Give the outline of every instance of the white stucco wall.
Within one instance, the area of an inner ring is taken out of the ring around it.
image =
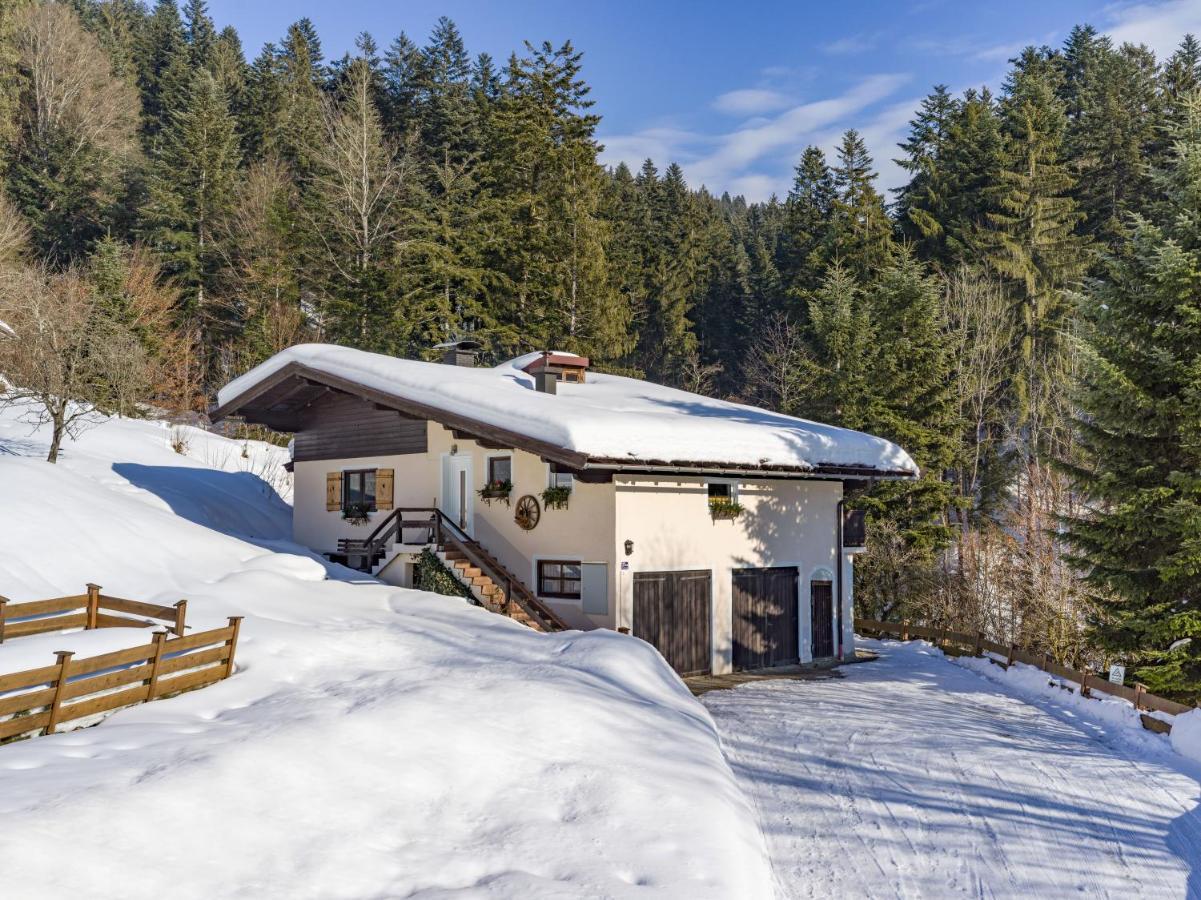
[[[627,540],[634,541],[634,553],[620,556],[630,567],[620,573],[619,626],[632,626],[633,573],[699,569],[712,570],[713,672],[728,672],[732,665],[732,572],[737,567],[798,566],[800,649],[802,661],[811,660],[810,580],[818,569],[833,571],[839,560],[835,532],[837,505],[842,496],[841,482],[811,481],[769,481],[738,484],[737,497],[745,512],[735,521],[715,521],[709,516],[707,478],[615,478],[618,548]],[[853,652],[853,636],[844,631],[843,644],[846,653]],[[844,593],[849,589],[848,566],[844,571]]]
[[[698,569],[712,571],[713,672],[730,671],[732,660],[731,579],[735,567],[796,566],[799,571],[799,647],[802,661],[811,659],[810,583],[819,568],[831,572],[841,563],[843,600],[837,622],[844,654],[853,654],[852,588],[852,554],[837,551],[835,529],[842,484],[835,481],[767,481],[736,484],[737,499],[746,511],[735,521],[715,521],[709,516],[707,478],[622,476],[607,484],[587,484],[576,480],[567,510],[544,510],[538,527],[525,532],[513,521],[514,506],[497,501],[486,504],[474,493],[486,482],[488,456],[505,455],[512,457],[513,505],[522,494],[540,495],[547,485],[548,466],[535,455],[519,450],[487,450],[471,440],[457,439],[440,425],[429,423],[427,453],[295,463],[294,540],[320,551],[334,551],[339,537],[366,537],[384,515],[377,512],[367,526],[352,526],[338,512],[325,510],[325,481],[327,472],[364,468],[392,468],[395,472],[395,506],[439,507],[444,459],[453,451],[470,459],[469,493],[473,537],[536,591],[538,559],[578,560],[607,566],[607,614],[585,615],[580,602],[545,598],[573,627],[632,627],[633,573]],[[624,542],[634,541],[634,553],[626,556]]]
[[[580,627],[615,627],[614,485],[575,482],[567,509],[542,509],[540,523],[529,532],[517,525],[513,517],[517,500],[524,494],[534,495],[542,506],[540,494],[548,485],[549,467],[535,455],[520,450],[488,450],[469,440],[456,440],[448,430],[431,423],[429,435],[429,455],[435,460],[434,471],[441,473],[442,460],[456,446],[460,456],[470,456],[473,483],[471,492],[473,537],[537,593],[537,561],[544,559],[560,559],[605,564],[608,568],[607,615],[584,615],[581,602],[544,598],[568,623]],[[474,493],[487,481],[487,459],[493,456],[509,456],[512,460],[512,491],[509,505],[495,500],[487,504]],[[440,473],[436,482],[440,491]]]

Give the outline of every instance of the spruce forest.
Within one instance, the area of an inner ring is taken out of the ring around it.
[[[755,203],[690,185],[673,160],[647,160],[637,169],[603,167],[581,51],[570,43],[528,43],[506,61],[472,54],[446,18],[426,37],[360,35],[353,54],[327,60],[312,24],[303,18],[251,57],[232,28],[217,29],[202,0],[8,0],[0,5],[0,316],[20,335],[34,321],[70,314],[70,327],[56,336],[72,377],[41,385],[46,397],[72,396],[121,413],[203,411],[224,382],[297,341],[328,341],[404,357],[435,359],[434,344],[470,335],[493,361],[548,346],[590,355],[596,367],[879,434],[904,445],[924,470],[917,483],[879,483],[854,498],[869,514],[869,552],[855,564],[858,615],[913,619],[1018,643],[1075,666],[1124,662],[1154,693],[1201,700],[1201,43],[1186,35],[1168,60],[1077,26],[1062,47],[1029,47],[1013,59],[1000,91],[932,88],[895,153],[909,180],[899,191],[883,192],[862,138],[848,130],[831,158],[814,146],[800,153],[789,195]]]

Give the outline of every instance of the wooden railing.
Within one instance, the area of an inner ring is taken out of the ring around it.
[[[427,542],[457,550],[485,573],[503,591],[502,612],[512,604],[520,608],[546,631],[567,630],[568,626],[556,613],[543,603],[512,573],[438,508],[397,508],[381,521],[367,538],[362,540],[344,539],[339,541],[339,552],[351,557],[364,558],[366,570],[370,570],[372,560],[384,554],[391,541],[403,537],[403,531],[423,531]],[[415,514],[417,518],[406,518],[406,514]]]
[[[165,606],[102,595],[100,586],[88,583],[85,594],[36,601],[14,602],[0,596],[0,643],[11,638],[76,628],[90,629],[116,627],[153,627],[157,624],[166,623],[175,635],[184,635],[187,601],[183,599],[170,606]]]
[[[1032,654],[1013,644],[1006,645],[986,639],[982,632],[969,634],[914,624],[904,621],[898,623],[855,618],[856,632],[895,635],[904,641],[919,638],[927,639],[936,646],[945,647],[952,645],[969,651],[975,656],[986,656],[992,661],[1007,668],[1017,662],[1037,667],[1058,678],[1078,683],[1080,695],[1087,697],[1093,692],[1103,693],[1129,701],[1137,711],[1149,710],[1175,715],[1190,711],[1193,707],[1151,694],[1142,683],[1131,687],[1113,683],[1101,676],[1086,669],[1082,671],[1063,666],[1052,660],[1049,654]],[[1169,733],[1172,724],[1145,714],[1140,716],[1144,727],[1155,732]],[[992,657],[1005,657],[1003,663]]]
[[[0,742],[31,733],[52,734],[59,725],[212,684],[232,675],[241,617],[230,617],[226,626],[170,639],[166,631],[154,632],[151,643],[76,660],[73,651],[58,651],[53,665],[0,675]]]
[[[546,632],[568,630],[568,625],[557,614],[534,595],[530,589],[440,510],[431,510],[435,519],[434,540],[439,546],[452,548],[464,554],[466,558],[488,575],[496,585],[503,589],[504,609],[511,604],[518,606]]]

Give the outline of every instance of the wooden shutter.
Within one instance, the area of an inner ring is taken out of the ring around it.
[[[327,493],[326,505],[327,511],[336,511],[341,509],[342,493],[342,474],[339,472],[331,472],[327,474],[327,479],[326,483]]]
[[[375,498],[377,510],[392,510],[394,503],[394,469],[376,469],[375,490],[376,494]]]

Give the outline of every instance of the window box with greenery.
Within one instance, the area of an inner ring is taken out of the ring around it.
[[[548,486],[541,494],[544,507],[548,509],[566,509],[573,489],[574,479],[570,473],[557,472],[552,469],[549,475]]]
[[[503,500],[505,504],[509,505],[511,492],[513,488],[512,475],[512,458],[507,455],[502,456],[492,456],[487,459],[487,468],[488,476],[486,484],[477,493],[484,502],[490,504],[494,500]]]
[[[350,524],[355,525],[364,525],[369,523],[371,518],[370,513],[374,510],[370,504],[363,502],[353,502],[345,505],[342,511],[342,518]]]
[[[501,500],[508,506],[510,501],[510,496],[513,486],[511,481],[505,480],[503,481],[491,481],[477,492],[481,499],[486,503],[490,505],[493,500]]]
[[[709,483],[708,488],[708,504],[710,514],[713,520],[735,520],[742,514],[743,508],[737,501],[733,486],[727,483]]]

